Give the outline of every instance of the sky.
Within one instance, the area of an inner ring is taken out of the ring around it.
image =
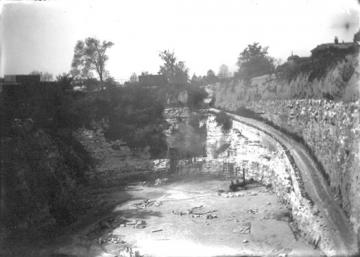
[[[256,42],[269,47],[269,54],[277,59],[285,60],[291,53],[306,57],[317,44],[333,42],[335,35],[342,41],[352,41],[353,35],[359,28],[359,1],[353,0],[121,0],[80,0],[76,1],[64,0],[28,1],[3,1],[0,7],[0,76],[7,74],[27,74],[34,70],[51,73],[55,76],[70,70],[74,47],[76,42],[90,36],[103,40],[111,41],[115,44],[108,52],[109,60],[106,66],[112,77],[121,82],[127,81],[133,72],[138,74],[142,72],[157,73],[161,64],[159,53],[163,50],[171,50],[190,69],[190,74],[204,75],[211,68],[217,73],[221,65],[225,64],[233,71],[237,70],[236,61],[241,51],[249,44]]]

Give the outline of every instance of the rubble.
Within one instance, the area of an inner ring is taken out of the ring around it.
[[[251,214],[257,214],[258,213],[258,209],[256,208],[254,209],[248,209],[247,212]]]
[[[241,192],[218,192],[218,195],[226,198],[230,198],[241,197],[245,196],[245,194]]]
[[[162,229],[159,229],[151,231],[152,233],[161,232],[164,230]]]
[[[217,218],[217,214],[212,214],[218,210],[204,210],[204,206],[202,205],[201,205],[189,209],[185,211],[180,211],[172,210],[172,214],[178,215],[180,216],[187,215],[191,215],[192,218],[199,218],[206,214],[206,219],[212,219]]]
[[[137,229],[142,229],[146,227],[146,222],[144,220],[140,220],[132,219],[134,220],[127,221],[127,222],[120,225],[121,227],[132,226]]]
[[[140,255],[139,251],[136,250],[130,247],[126,247],[124,250],[120,251],[119,250],[119,255],[116,256],[123,257],[142,257],[142,255]]]
[[[141,209],[147,208],[153,206],[157,207],[161,206],[162,202],[156,200],[152,200],[146,199],[145,200],[141,200],[141,201],[132,205],[135,207]]]
[[[249,222],[247,222],[242,224],[241,223],[240,227],[235,228],[233,231],[233,233],[248,234],[252,233],[251,232],[251,223]]]
[[[143,220],[138,220],[134,226],[134,228],[138,229],[142,229],[146,227],[146,222]]]
[[[206,217],[206,219],[214,219],[219,217],[215,214],[208,214]]]
[[[168,178],[161,178],[163,179],[157,178],[154,183],[155,186],[158,186],[163,184],[168,181]]]
[[[108,243],[117,244],[126,244],[126,242],[120,239],[120,236],[114,235],[113,234],[109,234],[109,236],[104,238],[100,237],[98,241],[99,241],[100,244]]]

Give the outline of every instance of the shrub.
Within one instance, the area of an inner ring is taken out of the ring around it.
[[[103,96],[100,94],[97,100],[97,104],[103,107],[97,109],[104,111],[98,114],[98,119],[104,119],[108,121],[107,128],[105,128],[105,137],[110,140],[122,139],[127,143],[130,148],[134,150],[150,147],[150,153],[153,158],[162,157],[165,155],[167,147],[166,138],[164,132],[168,125],[163,115],[164,106],[159,99],[156,91],[138,86],[129,86],[131,87],[113,89]]]
[[[232,127],[233,123],[231,118],[223,111],[220,111],[222,112],[216,114],[216,118],[215,119],[218,125],[221,126],[224,131],[229,131]]]
[[[251,110],[246,108],[247,107],[239,107],[236,111],[235,113],[242,116],[255,119],[259,118],[259,115],[255,112]]]
[[[201,108],[203,104],[204,99],[208,96],[207,92],[202,88],[195,86],[190,86],[188,90],[188,106],[191,108]]]

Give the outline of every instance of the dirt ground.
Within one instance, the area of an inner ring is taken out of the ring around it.
[[[136,251],[142,256],[254,256],[321,256],[321,252],[315,249],[294,234],[291,228],[289,212],[278,200],[274,193],[260,185],[252,185],[249,189],[233,193],[227,193],[229,181],[216,178],[205,178],[191,178],[170,182],[163,181],[160,185],[145,182],[127,187],[126,193],[131,196],[129,200],[116,206],[112,214],[82,231],[81,235],[74,237],[70,245],[59,247],[55,252],[64,256],[120,256],[126,252],[132,251],[134,256]]]
[[[248,189],[232,193],[227,192],[230,181],[211,177],[190,177],[186,179],[167,181],[156,181],[136,183],[121,190],[113,189],[103,195],[109,201],[116,201],[121,199],[112,211],[106,215],[93,221],[80,230],[74,229],[58,240],[56,244],[43,245],[32,252],[31,256],[74,257],[156,256],[322,256],[321,252],[305,242],[293,232],[289,211],[279,202],[276,196],[271,190],[256,184],[250,185]]]

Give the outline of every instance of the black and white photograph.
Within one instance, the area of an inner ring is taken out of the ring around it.
[[[357,257],[360,253],[360,0],[22,0],[0,0],[0,257],[338,257]]]

